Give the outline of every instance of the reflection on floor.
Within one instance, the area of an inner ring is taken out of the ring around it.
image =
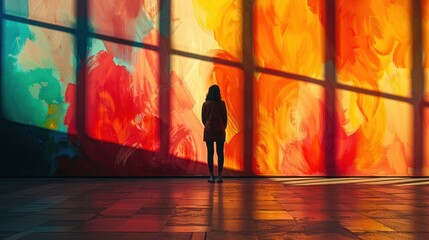
[[[429,239],[429,178],[423,178],[226,178],[223,184],[211,184],[202,178],[163,178],[63,179],[42,179],[38,178],[16,179],[2,178],[0,182],[0,239],[103,239],[187,239],[191,240],[214,239],[365,239]]]

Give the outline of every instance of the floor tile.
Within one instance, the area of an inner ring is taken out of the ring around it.
[[[126,221],[119,227],[118,227],[117,231],[122,232],[161,232],[161,231],[164,226],[166,221],[164,220],[144,219],[132,219]]]
[[[429,185],[408,185],[417,181],[411,178],[322,178],[316,177],[298,178],[227,178],[223,184],[208,184],[205,178],[102,178],[0,179],[0,238],[12,240],[19,239],[101,239],[184,239],[188,240],[217,239],[253,239],[257,240],[288,239],[429,239]],[[428,179],[418,179],[419,183]]]
[[[100,218],[98,219],[93,219],[85,222],[78,226],[73,229],[73,231],[81,231],[85,232],[90,231],[105,232],[114,232],[118,230],[118,228],[128,220],[127,218]]]

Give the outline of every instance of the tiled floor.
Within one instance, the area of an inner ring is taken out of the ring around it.
[[[251,240],[264,239],[429,239],[429,179],[425,178],[243,178],[227,178],[223,184],[211,184],[202,178],[128,178],[97,179],[93,178],[47,179],[34,178],[16,179],[2,178],[0,182],[0,239],[39,239],[43,240],[58,239],[187,239],[191,240],[218,239]]]

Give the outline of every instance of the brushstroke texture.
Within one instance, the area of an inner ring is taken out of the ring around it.
[[[5,107],[6,116],[11,120],[35,126],[47,128],[53,130],[66,131],[63,119],[68,106],[64,100],[65,85],[69,82],[73,82],[74,78],[70,72],[73,72],[74,60],[71,56],[73,55],[71,46],[72,44],[71,37],[64,33],[60,33],[29,26],[23,24],[5,21],[6,34],[5,38],[5,42],[8,52],[3,56],[5,69],[3,76],[3,89],[6,94],[3,98],[3,103]],[[50,44],[57,38],[60,39],[58,44],[59,48],[63,47],[68,50],[59,51],[57,45]],[[67,66],[67,71],[61,71],[60,66]],[[60,61],[57,60],[65,57],[70,60]],[[56,63],[61,61],[61,65]]]
[[[171,154],[188,159],[194,159],[201,162],[206,163],[206,147],[202,140],[203,126],[200,118],[202,105],[209,86],[217,83],[221,89],[222,97],[226,103],[228,114],[228,125],[226,130],[225,157],[225,168],[243,171],[243,103],[242,99],[243,89],[243,75],[242,70],[227,65],[181,57],[173,57],[171,66],[173,74],[171,90],[172,113]],[[235,62],[241,61],[241,18],[241,1],[195,1],[173,1],[172,10],[172,46],[177,49]],[[180,138],[181,144],[177,143]]]
[[[256,174],[267,175],[323,175],[325,171],[323,160],[323,115],[323,88],[304,83],[263,73],[256,73],[254,88],[254,117],[256,124],[254,146],[254,167]],[[319,79],[323,78],[324,49],[323,44],[324,37],[320,1],[311,1],[311,8],[306,1],[256,1],[254,9],[254,57],[257,64],[262,67],[279,70]]]
[[[73,27],[76,22],[75,12],[76,0],[28,0],[29,12],[28,16],[29,18],[49,23],[66,26]]]
[[[202,140],[201,107],[210,84],[219,84],[229,115],[225,151],[225,168],[233,170],[244,171],[243,146],[243,107],[244,81],[243,70],[228,65],[181,56],[171,55],[167,46],[185,52],[242,63],[242,0],[206,1],[202,0],[172,1],[171,36],[160,35],[160,26],[167,26],[159,20],[161,2],[156,0],[89,0],[90,31],[110,36],[158,46],[158,52],[95,39],[89,39],[88,65],[86,69],[76,69],[73,35],[58,31],[4,20],[2,91],[4,116],[9,120],[58,132],[50,134],[45,140],[45,158],[52,162],[50,173],[69,175],[186,175],[205,174],[206,149]],[[412,172],[413,146],[412,138],[413,112],[411,104],[362,93],[359,89],[381,92],[403,97],[411,97],[411,35],[411,0],[364,0],[360,1],[338,0],[336,7],[336,71],[338,83],[354,87],[356,91],[336,90],[336,104],[338,123],[336,141],[337,153],[336,166],[338,175],[408,175]],[[254,149],[253,170],[256,175],[325,175],[325,121],[329,121],[324,114],[325,103],[323,86],[263,73],[254,72]],[[325,62],[325,6],[322,0],[295,1],[291,0],[256,0],[253,7],[254,58],[256,66],[323,80]],[[5,0],[5,13],[57,25],[75,27],[75,0]],[[80,78],[86,75],[85,136],[78,135],[76,128],[76,85],[76,70]],[[424,102],[429,102],[429,0],[422,0],[423,15],[425,90]],[[160,158],[159,125],[170,121],[169,159]],[[424,107],[425,173],[429,175],[429,111]],[[169,90],[171,115],[160,117],[160,91]],[[169,77],[171,86],[160,86]],[[170,69],[159,69],[170,61]],[[69,133],[68,140],[60,134]]]
[[[43,153],[41,157],[50,165],[49,174],[55,174],[58,169],[58,159],[63,157],[70,158],[77,156],[74,148],[69,142],[64,133],[68,131],[67,124],[64,119],[69,106],[65,99],[66,85],[75,83],[75,70],[74,43],[72,35],[61,32],[15,22],[3,20],[3,24],[6,35],[2,42],[5,51],[3,57],[2,89],[4,92],[2,102],[5,116],[9,120],[25,124],[30,141],[40,142]],[[53,24],[70,26],[74,24],[73,7],[74,2],[70,0],[62,0],[60,1],[6,1],[5,6],[5,11],[10,14]],[[42,128],[52,131],[36,131],[44,134],[33,134],[33,129]],[[74,114],[67,114],[70,119],[74,118]]]
[[[145,42],[144,39],[149,32],[157,26],[155,15],[159,11],[158,7],[153,3],[158,1],[128,0],[123,0],[119,1],[113,0],[103,1],[93,0],[89,0],[90,18],[91,26],[95,32],[123,39],[132,40],[138,42]],[[116,58],[128,62],[132,60],[131,57],[133,49],[126,46],[105,41],[104,43],[107,51],[112,53]],[[151,43],[156,45],[159,43]]]
[[[402,96],[411,96],[411,82],[410,78],[411,62],[411,30],[410,26],[411,18],[411,8],[410,1],[397,1],[393,2],[381,0],[349,1],[339,0],[337,4],[337,66],[338,82],[358,88]],[[338,130],[340,135],[338,146],[338,163],[342,174],[353,175],[407,175],[411,166],[411,151],[412,141],[411,137],[412,111],[410,105],[353,91],[337,91],[339,112],[342,127]]]

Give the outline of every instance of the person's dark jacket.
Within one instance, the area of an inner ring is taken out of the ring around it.
[[[204,125],[204,141],[225,141],[225,131],[227,124],[227,113],[226,106],[224,101],[218,101],[208,100],[203,103],[202,109],[202,122]]]

